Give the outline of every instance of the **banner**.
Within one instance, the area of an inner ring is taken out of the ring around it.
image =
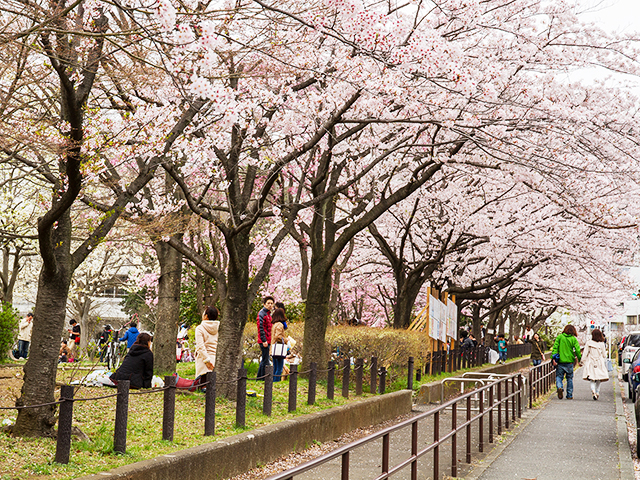
[[[447,311],[447,335],[457,341],[457,306],[454,302],[450,300],[446,305]]]

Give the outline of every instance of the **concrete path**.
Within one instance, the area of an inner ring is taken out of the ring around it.
[[[599,401],[592,400],[589,382],[582,380],[581,368],[574,375],[574,400],[560,399],[554,394],[544,408],[537,411],[530,410],[512,436],[495,449],[475,470],[465,477],[470,480],[510,480],[521,479],[552,480],[573,478],[607,480],[633,480],[634,477],[624,415],[622,411],[622,400],[616,374],[610,381],[602,384]]]

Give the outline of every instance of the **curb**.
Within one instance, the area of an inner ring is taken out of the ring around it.
[[[615,381],[613,382],[614,396],[616,400],[616,406],[615,410],[616,418],[618,441],[618,447],[620,470],[620,479],[631,479],[635,478],[635,473],[628,433],[626,418],[623,405],[622,390],[618,394],[617,390],[620,386],[617,375],[619,367],[616,367]]]

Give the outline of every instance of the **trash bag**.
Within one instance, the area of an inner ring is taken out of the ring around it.
[[[489,349],[489,356],[488,356],[490,364],[495,364],[497,363],[499,359],[499,355],[498,352],[492,349]]]

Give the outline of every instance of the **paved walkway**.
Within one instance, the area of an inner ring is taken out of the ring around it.
[[[555,394],[544,408],[537,410],[530,410],[514,433],[492,452],[475,470],[465,477],[470,480],[509,480],[520,479],[553,480],[574,478],[608,480],[633,480],[634,476],[619,385],[615,376],[609,381],[602,384],[599,401],[592,400],[589,382],[582,380],[582,371],[578,370],[574,376],[574,400],[559,400]]]

